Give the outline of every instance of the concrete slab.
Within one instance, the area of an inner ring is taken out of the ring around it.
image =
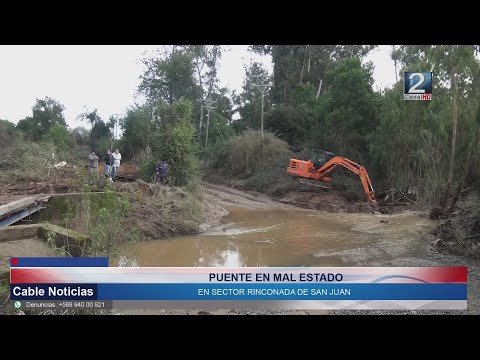
[[[21,199],[2,205],[0,205],[0,219],[4,218],[10,215],[20,211],[28,208],[33,207],[41,203],[48,201],[49,197],[44,197],[33,196],[31,197],[25,197]]]
[[[78,256],[82,253],[82,249],[85,245],[85,241],[89,240],[87,236],[78,232],[55,225],[47,223],[42,223],[40,224],[17,225],[0,228],[0,242],[6,242],[30,238],[39,237],[45,241],[49,239],[50,241],[54,242],[56,247],[60,248],[63,247],[71,256]]]
[[[24,239],[37,237],[39,235],[39,231],[42,225],[40,224],[29,224],[23,225],[11,226],[0,228],[0,242]]]

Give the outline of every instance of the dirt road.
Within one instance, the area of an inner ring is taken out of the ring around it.
[[[215,203],[223,207],[237,207],[254,209],[261,208],[285,208],[292,207],[291,205],[285,204],[271,199],[264,194],[253,192],[242,191],[224,186],[211,184],[203,182],[202,187],[203,197],[206,201]]]
[[[207,229],[220,223],[221,219],[229,213],[227,209],[233,207],[251,209],[288,208],[293,207],[273,200],[262,194],[258,193],[241,191],[224,186],[207,183],[203,182],[201,185],[201,190],[203,202],[203,212],[204,224],[200,227],[201,231],[206,231]]]

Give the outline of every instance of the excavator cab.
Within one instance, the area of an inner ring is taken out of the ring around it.
[[[316,149],[311,152],[309,160],[313,163],[314,168],[317,169],[321,168],[321,167],[335,156],[335,154],[331,152],[326,151],[324,150]]]

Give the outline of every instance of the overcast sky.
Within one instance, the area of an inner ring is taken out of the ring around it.
[[[31,109],[36,99],[48,96],[57,100],[66,107],[65,116],[68,126],[73,127],[81,125],[76,116],[84,111],[85,107],[90,110],[97,108],[101,117],[107,120],[111,114],[123,114],[126,108],[134,103],[136,90],[143,67],[140,61],[146,52],[151,53],[160,46],[124,45],[68,45],[47,46],[43,45],[27,46],[23,45],[11,46],[0,45],[0,119],[6,119],[15,122],[27,116],[31,116]],[[271,69],[271,64],[268,58],[252,54],[247,51],[248,45],[230,45],[222,58],[219,73],[221,85],[240,92],[244,77],[244,64],[249,62],[252,58],[263,62]],[[371,53],[366,59],[375,63],[375,89],[389,87],[395,82],[394,66],[389,54],[391,46],[382,46]]]

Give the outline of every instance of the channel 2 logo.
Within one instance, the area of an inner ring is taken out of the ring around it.
[[[414,100],[427,101],[432,100],[432,72],[404,72],[404,100]]]

